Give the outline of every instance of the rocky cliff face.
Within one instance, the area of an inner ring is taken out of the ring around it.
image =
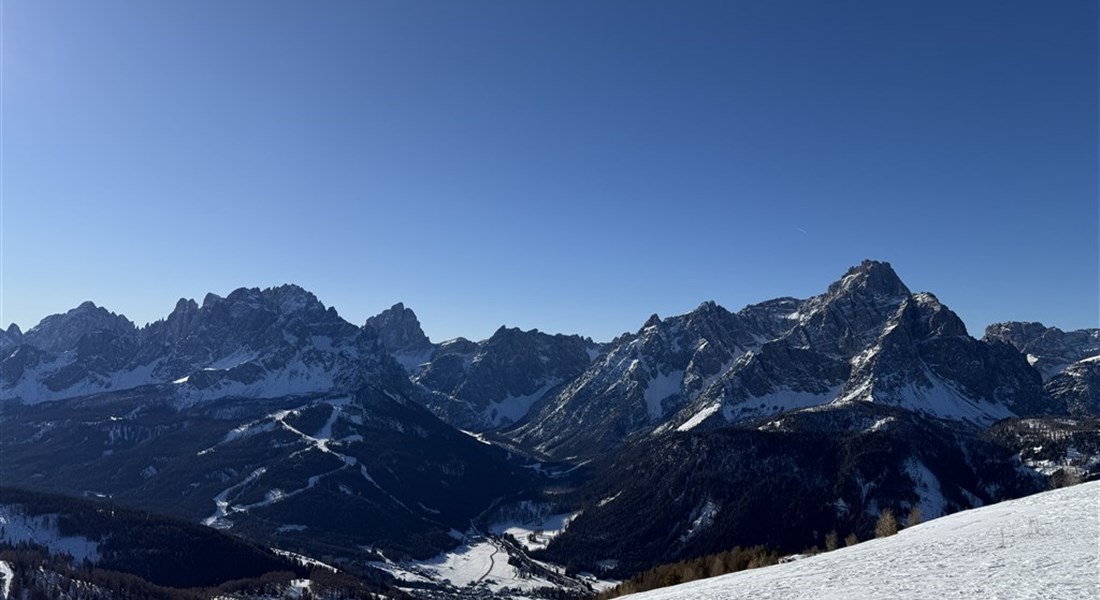
[[[1072,363],[1050,379],[1045,385],[1046,392],[1057,402],[1064,405],[1067,412],[1072,415],[1079,416],[1100,416],[1100,355]]]
[[[404,381],[374,334],[343,321],[333,309],[327,308],[310,293],[296,286],[288,285],[263,290],[242,288],[223,298],[209,293],[201,306],[191,300],[181,300],[167,318],[138,330],[127,320],[88,302],[64,315],[53,315],[25,334],[1,362],[3,398],[31,403],[154,384],[172,385],[179,402],[190,403],[226,397],[279,397],[284,395],[337,391],[354,391],[373,378]]]
[[[137,330],[126,320],[89,304],[49,319],[6,347],[1,369],[5,407],[0,452],[11,465],[0,484],[18,484],[75,495],[94,493],[234,531],[268,545],[281,544],[350,559],[378,558],[364,547],[379,548],[395,556],[427,558],[456,545],[471,521],[498,500],[531,486],[538,476],[505,453],[445,424],[421,406],[423,390],[387,352],[375,331],[348,323],[300,287],[284,286],[265,289],[238,289],[224,298],[208,294],[202,304],[182,299],[167,318]]]
[[[681,316],[649,318],[638,330],[601,346],[585,338],[502,327],[486,340],[431,343],[413,312],[399,303],[357,328],[298,286],[237,290],[223,298],[210,293],[201,304],[184,298],[166,318],[142,328],[89,302],[26,331],[0,329],[0,393],[5,404],[0,443],[10,480],[68,494],[103,493],[124,504],[151,507],[238,533],[268,545],[281,544],[356,560],[377,559],[367,547],[424,559],[459,543],[460,532],[505,502],[559,512],[583,511],[543,554],[580,570],[606,569],[623,576],[661,561],[759,543],[795,551],[820,542],[829,529],[866,535],[880,509],[920,507],[927,517],[1020,495],[1097,472],[1100,370],[1092,331],[1066,333],[1030,324],[997,325],[979,342],[935,295],[910,291],[887,263],[866,260],[812,299],[778,298],[732,312],[710,301]],[[1045,383],[1031,363],[1058,367]],[[531,454],[575,464],[531,463]],[[493,434],[470,436],[454,427]]]
[[[991,325],[987,328],[983,340],[1001,342],[1019,352],[1036,369],[1040,372],[1045,382],[1044,388],[1054,404],[1074,416],[1100,416],[1100,329],[1085,329],[1066,332],[1056,327],[1047,327],[1037,322],[1006,322]]]
[[[429,408],[442,418],[460,428],[477,431],[485,431],[512,424],[524,418],[532,408],[565,383],[573,380],[587,368],[596,352],[596,345],[580,336],[550,335],[535,330],[525,331],[514,328],[501,327],[487,340],[475,343],[460,339],[441,345],[427,362],[414,374],[413,381],[434,392],[426,397]]]
[[[806,300],[778,299],[731,313],[711,302],[688,314],[664,320],[654,317],[635,334],[615,341],[601,359],[510,434],[517,441],[556,457],[599,452],[625,440],[666,432],[718,427],[807,407],[862,402],[895,406],[934,417],[982,425],[1016,414],[1042,413],[1057,409],[1045,396],[1037,373],[1018,355],[1002,344],[971,339],[960,319],[930,294],[910,292],[888,263],[868,261],[850,270],[823,294]]]
[[[873,536],[874,522],[886,507],[902,518],[917,507],[925,519],[1045,489],[1045,478],[1020,467],[1013,448],[1002,447],[960,430],[953,422],[924,418],[919,413],[872,403],[848,403],[786,413],[755,425],[648,437],[589,463],[596,475],[578,492],[580,513],[565,532],[553,540],[542,557],[576,570],[602,573],[610,577],[626,576],[655,565],[758,544],[789,554],[824,545],[827,532],[834,531],[842,539],[851,533],[864,540]]]
[[[480,432],[498,429],[523,419],[531,409],[563,384],[576,378],[599,352],[599,346],[588,339],[573,335],[553,335],[534,330],[527,331],[501,326],[489,339],[478,342],[460,338],[433,345],[424,334],[414,311],[399,303],[366,321],[365,329],[375,332],[395,360],[404,366],[413,382],[420,387],[419,399],[436,415],[455,426],[465,430]]]
[[[988,326],[983,339],[988,341],[995,340],[1008,343],[1027,356],[1028,361],[1042,374],[1044,381],[1049,380],[1071,364],[1090,357],[1100,355],[1100,329],[1087,329],[1065,332],[1055,327],[1048,327],[1036,322],[1004,322]]]
[[[388,352],[410,372],[414,372],[425,362],[430,359],[436,348],[424,333],[414,312],[402,303],[398,303],[366,321],[364,329],[373,331],[377,335]]]

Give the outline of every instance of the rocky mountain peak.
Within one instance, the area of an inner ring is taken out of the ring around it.
[[[611,343],[601,360],[594,362],[578,380],[567,385],[530,420],[509,432],[513,439],[553,455],[565,456],[603,450],[621,441],[653,433],[723,426],[794,410],[862,401],[981,426],[1005,416],[1049,413],[1036,373],[1006,345],[1007,353],[970,337],[962,320],[931,293],[911,293],[887,262],[865,261],[831,285],[826,293],[804,300],[781,298],[753,305],[733,315],[714,303],[705,303],[693,312],[659,321],[652,317],[636,336],[626,336]]]
[[[864,260],[861,264],[848,270],[841,279],[831,284],[828,290],[828,295],[851,294],[868,294],[878,296],[896,297],[908,295],[910,291],[901,280],[888,262],[869,260]]]
[[[311,293],[295,285],[283,285],[264,289],[239,287],[224,298],[208,293],[198,313],[199,318],[208,326],[241,328],[251,331],[277,326],[281,328],[299,327],[305,322],[334,327],[351,326],[337,316],[334,310],[328,309]],[[190,306],[183,306],[184,313],[190,310]]]
[[[377,335],[386,349],[391,352],[402,352],[424,350],[431,347],[431,342],[422,329],[416,314],[402,303],[398,302],[388,309],[374,316],[367,319],[364,328],[372,331]]]
[[[1046,383],[1045,388],[1052,398],[1065,405],[1069,414],[1077,416],[1088,416],[1100,413],[1100,356],[1079,360],[1071,364],[1055,375]]]
[[[969,336],[964,322],[956,314],[941,303],[935,295],[923,292],[913,295],[913,302],[916,306],[921,320],[927,335],[940,336]]]
[[[173,309],[173,313],[187,313],[196,311],[199,309],[199,305],[193,299],[181,298],[177,302],[175,308]]]
[[[294,284],[286,284],[262,290],[261,295],[275,306],[281,314],[287,314],[304,311],[324,311],[325,307],[314,294]]]
[[[5,330],[0,327],[0,349],[6,349],[12,346],[18,345],[22,342],[23,334],[17,324],[13,323]]]
[[[1029,342],[1049,333],[1059,335],[1063,332],[1056,327],[1048,327],[1039,322],[1010,322],[993,323],[986,327],[985,337],[997,338],[1012,344],[1021,350]]]
[[[92,334],[105,333],[120,335],[127,335],[137,332],[134,324],[125,317],[114,313],[96,305],[89,300],[65,313],[48,316],[24,335],[24,341],[39,348],[53,352],[60,352],[74,348],[82,337]]]
[[[850,357],[859,352],[868,344],[877,339],[886,323],[912,295],[888,263],[868,260],[850,269],[838,280],[830,285],[826,293],[812,298],[799,306],[797,312],[786,317],[799,323],[793,331],[800,347],[824,349],[838,355]]]
[[[713,301],[707,301],[702,303],[694,310],[686,315],[689,322],[699,322],[704,321],[711,322],[724,320],[735,318],[732,313],[725,308]]]
[[[983,341],[1000,341],[1011,345],[1027,357],[1029,363],[1040,372],[1044,380],[1050,379],[1074,363],[1100,354],[1100,328],[1065,331],[1056,327],[1049,327],[1037,322],[1005,322],[989,325],[986,329]]]
[[[484,346],[504,347],[507,348],[532,347],[540,338],[549,337],[535,329],[529,331],[525,331],[517,327],[509,327],[501,325],[493,334],[490,338],[483,343]]]

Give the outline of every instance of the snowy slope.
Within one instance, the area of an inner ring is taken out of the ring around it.
[[[0,542],[14,544],[27,543],[48,548],[51,552],[70,555],[79,561],[86,559],[96,563],[100,558],[98,543],[81,536],[67,536],[60,533],[57,524],[57,515],[41,516],[29,516],[18,505],[0,505]]]
[[[714,600],[739,599],[792,599],[917,598],[1080,599],[1100,597],[1100,482],[1093,482],[950,515],[903,531],[896,535],[785,564],[712,578],[629,596],[641,600],[684,599]]]

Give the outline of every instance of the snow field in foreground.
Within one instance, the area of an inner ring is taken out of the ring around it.
[[[788,563],[711,578],[629,596],[638,600],[729,600],[738,599],[767,600],[846,600],[855,598],[916,599],[1082,600],[1100,597],[1100,482],[1091,482],[950,515],[905,530],[892,537],[868,541],[855,546]]]

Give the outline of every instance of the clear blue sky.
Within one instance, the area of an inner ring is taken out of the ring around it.
[[[865,257],[890,261],[913,290],[932,291],[961,315],[975,335],[993,320],[1038,320],[1068,329],[1098,325],[1098,9],[1095,1],[642,2],[536,1],[157,2],[10,0],[3,3],[3,320],[24,327],[90,299],[142,324],[167,315],[178,298],[291,282],[301,284],[356,324],[399,300],[416,310],[430,338],[485,337],[501,324],[607,338],[639,327],[649,314],[680,314],[711,298],[732,309],[779,295],[812,296]]]

